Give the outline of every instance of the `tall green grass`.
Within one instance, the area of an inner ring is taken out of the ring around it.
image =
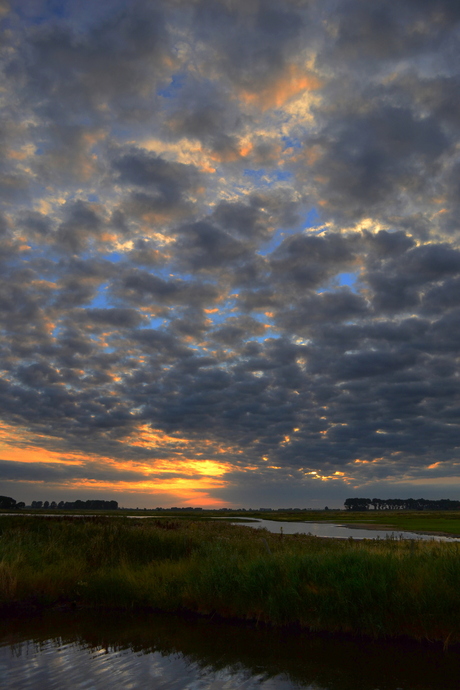
[[[405,635],[420,639],[460,642],[460,544],[436,542],[329,540],[303,535],[283,536],[217,521],[131,520],[123,518],[97,518],[93,519],[5,517],[0,518],[0,607],[67,604],[127,608],[147,607],[170,611],[185,610],[281,625],[296,625],[313,630],[342,631],[379,637]]]

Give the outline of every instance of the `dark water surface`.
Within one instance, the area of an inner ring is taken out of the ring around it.
[[[186,619],[172,615],[76,612],[50,612],[36,617],[4,618],[0,621],[0,687],[4,690],[84,690],[127,690],[141,688],[148,690],[292,690],[296,688],[317,690],[458,690],[460,683],[460,650],[452,647],[446,654],[438,647],[410,642],[381,642],[311,634],[304,632],[245,627],[231,622],[205,619]]]

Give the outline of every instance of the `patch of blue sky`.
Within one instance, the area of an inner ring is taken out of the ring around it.
[[[243,174],[244,172],[244,175],[254,179],[255,180],[259,182],[263,180],[261,179],[268,174],[267,173],[266,169],[244,169]]]
[[[320,222],[320,216],[317,209],[314,207],[310,209],[306,216],[304,228],[312,228],[317,227]]]
[[[241,316],[241,312],[236,308],[237,302],[237,296],[231,296],[224,301],[219,303],[214,307],[215,311],[206,312],[206,318],[210,319],[216,326],[225,322],[229,318]]]
[[[133,137],[133,127],[130,128],[127,126],[117,124],[113,124],[110,129],[110,134],[115,138],[122,141],[127,139],[132,141]]]
[[[271,328],[267,328],[266,333],[263,334],[259,336],[252,336],[247,339],[249,341],[255,341],[262,344],[268,339],[266,338],[273,338],[276,336],[275,335]]]
[[[87,201],[91,203],[98,203],[99,201],[99,197],[97,194],[91,193],[87,195]]]
[[[173,271],[170,265],[165,265],[163,266],[156,266],[154,270],[149,271],[150,274],[162,279],[166,281],[183,280],[190,280],[194,277],[186,273],[176,272],[178,271]]]
[[[253,318],[258,321],[265,324],[267,322],[267,318],[269,318],[263,313],[258,312],[254,312],[251,314],[252,318]]]
[[[273,178],[277,180],[278,181],[286,181],[290,179],[292,179],[293,175],[290,171],[282,170],[278,170],[273,173]]]
[[[116,252],[110,252],[106,254],[103,255],[103,258],[113,263],[118,263],[123,260],[125,256],[123,253],[115,251]]]
[[[53,147],[53,141],[49,138],[44,138],[37,137],[34,142],[35,149],[34,152],[35,155],[44,155],[52,151]],[[46,187],[42,186],[44,194],[46,193]]]
[[[260,185],[264,184],[269,185],[281,181],[286,181],[292,178],[292,173],[288,171],[278,170],[268,170],[264,168],[259,169],[244,169],[244,175],[252,179]]]
[[[15,3],[14,12],[23,20],[28,23],[35,25],[39,25],[46,22],[50,22],[51,19],[61,19],[69,17],[69,10],[67,0],[56,0],[53,2],[47,3],[43,5],[40,3],[33,4],[29,3]]]
[[[345,272],[337,275],[334,282],[340,287],[347,286],[353,289],[355,285],[358,278],[358,274],[354,272]]]
[[[262,244],[257,253],[262,256],[266,256],[272,253],[277,247],[281,245],[284,240],[290,235],[297,234],[298,230],[296,229],[292,229],[288,230],[284,229],[277,229],[272,236],[270,240]]]
[[[331,279],[327,284],[320,287],[316,292],[320,294],[333,288],[347,287],[353,292],[358,293],[358,288],[359,274],[355,272],[344,272],[338,274]]]
[[[170,82],[168,86],[162,89],[158,90],[157,94],[164,98],[171,99],[177,96],[179,92],[183,87],[186,79],[186,75],[178,73],[173,75]]]
[[[93,299],[88,305],[89,308],[93,308],[102,309],[111,307],[108,297],[107,290],[108,284],[104,284],[99,287],[97,294]]]
[[[294,137],[284,136],[280,138],[282,140],[284,145],[284,149],[295,148],[301,149],[302,145],[302,141]]]
[[[234,311],[235,302],[234,304],[233,300],[231,303],[226,303],[217,307],[217,311],[209,312],[206,313],[206,317],[216,326],[223,324],[228,318],[239,316],[239,312]]]
[[[146,321],[138,328],[143,329],[152,329],[157,330],[164,326],[165,322],[164,318],[160,317],[154,317],[150,319],[148,320],[150,321]]]

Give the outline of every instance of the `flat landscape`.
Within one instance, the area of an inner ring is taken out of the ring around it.
[[[312,511],[297,513],[255,513],[254,516],[270,519],[287,521],[336,522],[342,524],[373,527],[387,527],[396,530],[460,536],[460,512],[428,511],[367,511],[363,512],[335,511],[329,511]]]
[[[423,511],[389,510],[376,511],[370,510],[365,512],[340,510],[316,511],[274,511],[266,512],[258,510],[237,511],[205,510],[197,512],[166,510],[159,511],[151,510],[142,511],[128,510],[119,510],[116,514],[135,517],[172,517],[176,519],[201,520],[217,518],[235,521],[255,519],[265,519],[283,522],[330,522],[336,524],[344,524],[370,528],[387,527],[394,530],[418,532],[436,535],[443,534],[453,536],[460,536],[460,511]],[[113,511],[98,514],[114,515]],[[45,511],[30,511],[40,515]],[[51,511],[55,514],[66,514],[65,512]],[[82,510],[80,514],[85,515]]]
[[[173,611],[220,617],[273,626],[290,626],[313,631],[343,632],[377,638],[406,636],[449,644],[460,642],[460,544],[393,539],[368,541],[323,539],[311,536],[275,534],[219,520],[178,518],[166,515],[159,520],[130,519],[120,516],[4,516],[0,520],[0,607],[11,616],[23,610],[92,608]],[[456,517],[431,515],[413,519],[405,528],[439,529],[441,525],[454,528]],[[364,523],[363,514],[346,517]]]

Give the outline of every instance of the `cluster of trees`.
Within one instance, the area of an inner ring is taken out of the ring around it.
[[[25,503],[21,502],[17,504],[16,500],[10,497],[2,496],[0,496],[0,509],[12,509],[25,507]]]
[[[375,510],[460,510],[460,501],[447,499],[435,500],[421,499],[386,499],[386,500],[375,498],[371,499],[367,498],[347,498],[344,503],[346,509],[352,511],[364,511],[369,510],[371,506]]]
[[[30,507],[34,509],[62,509],[66,510],[71,509],[102,510],[118,510],[118,501],[94,500],[90,500],[84,501],[78,500],[73,502],[68,502],[60,501],[59,503],[46,501],[32,501],[31,506]],[[0,509],[19,509],[27,507],[24,502],[16,502],[16,500],[10,497],[0,496]]]
[[[118,501],[94,500],[89,500],[85,501],[79,500],[72,502],[67,502],[61,501],[57,503],[54,501],[50,502],[46,501],[45,502],[39,501],[32,501],[31,508],[38,509],[61,509],[66,510],[70,509],[103,510],[118,510]]]

